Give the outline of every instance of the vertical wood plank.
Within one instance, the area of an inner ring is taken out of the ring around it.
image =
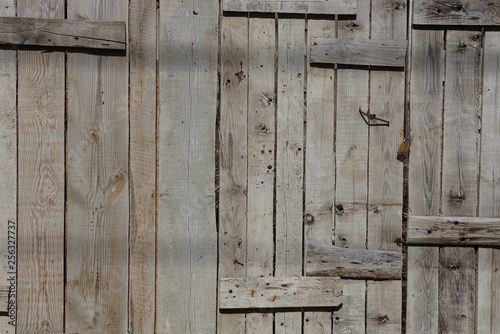
[[[19,51],[18,56],[19,86],[18,115],[19,132],[18,139],[19,200],[18,245],[18,307],[17,332],[60,332],[64,331],[64,203],[65,184],[64,180],[65,142],[64,126],[65,98],[65,81],[64,52],[44,53],[40,51]],[[49,18],[64,18],[64,1],[42,1],[36,2],[19,0],[17,4],[18,16]]]
[[[479,209],[479,215],[483,217],[498,217],[500,213],[500,178],[500,159],[497,147],[500,137],[500,116],[498,108],[500,104],[500,82],[497,74],[500,69],[500,36],[499,32],[489,32],[485,33],[483,91],[483,101],[481,133],[481,158]],[[477,296],[478,303],[477,314],[477,333],[493,333],[500,332],[500,320],[498,316],[500,305],[500,251],[496,249],[479,248],[478,253],[478,271]]]
[[[278,64],[277,129],[276,194],[276,261],[275,276],[302,276],[302,263],[303,259],[302,248],[303,206],[303,149],[304,139],[303,135],[304,123],[304,88],[306,48],[305,41],[305,21],[287,18],[278,20]],[[302,333],[302,312],[275,313],[275,333]]]
[[[158,220],[158,279],[157,302],[157,333],[212,333],[216,332],[217,250],[217,232],[215,218],[215,124],[217,106],[218,16],[218,1],[203,1],[193,0],[184,2],[172,1],[160,1],[159,61],[160,81],[159,149],[158,186],[159,193]]]
[[[305,212],[304,219],[305,243],[312,243],[330,247],[333,240],[333,206],[335,190],[335,163],[334,144],[335,127],[334,122],[334,86],[335,74],[334,69],[311,67],[308,60],[307,73],[307,102],[305,143]],[[304,312],[304,333],[331,333],[331,312]],[[308,20],[308,44],[312,36],[335,37],[335,21]]]
[[[275,19],[250,18],[249,23],[249,65],[248,110],[248,191],[247,232],[247,277],[269,276],[273,274],[274,243],[273,236],[273,217],[275,158],[275,104],[276,100],[275,91]],[[263,334],[273,332],[273,315],[269,313],[249,313],[247,317],[246,333]]]
[[[412,30],[410,98],[410,119],[412,143],[409,165],[409,210],[412,215],[438,215],[440,211],[440,191],[441,179],[440,175],[441,159],[441,127],[444,69],[444,31],[435,31]],[[407,333],[438,333],[438,265],[439,249],[435,247],[408,247],[407,309]]]
[[[221,104],[219,134],[219,172],[220,176],[219,205],[219,278],[238,277],[246,277],[246,250],[247,240],[246,236],[247,220],[247,130],[248,82],[248,19],[239,17],[223,17],[221,21],[221,80],[220,84],[221,94]],[[218,333],[245,333],[245,314],[219,314]]]
[[[482,38],[479,31],[454,31],[448,30],[446,44],[446,64],[444,118],[443,153],[443,175],[442,196],[443,214],[453,216],[475,216],[478,202],[477,184],[479,167],[478,162],[477,140],[480,102],[481,54],[482,47],[481,42]],[[440,250],[439,271],[439,331],[443,333],[473,333],[475,329],[475,259],[474,249],[468,248],[444,248]]]
[[[0,115],[0,132],[2,135],[0,138],[0,155],[2,158],[2,171],[0,174],[0,187],[2,190],[0,193],[0,252],[0,289],[2,292],[0,298],[0,312],[8,312],[0,317],[0,334],[15,333],[15,327],[9,324],[10,319],[8,313],[9,298],[8,293],[10,285],[8,281],[12,271],[9,263],[8,240],[9,220],[17,225],[17,140],[16,121],[17,65],[17,56],[15,50],[0,50],[0,93],[0,105],[3,105]],[[0,0],[0,16],[15,16],[16,10],[15,2],[12,0]]]
[[[129,333],[153,333],[155,324],[155,306],[156,280],[155,276],[156,254],[156,219],[156,108],[156,87],[157,83],[156,72],[156,30],[157,26],[156,11],[156,0],[132,0],[129,4],[130,78],[130,185],[130,248],[129,252],[130,278],[129,305]]]
[[[389,127],[371,127],[369,134],[369,168],[368,231],[368,249],[401,251],[401,244],[396,241],[401,240],[402,232],[403,164],[396,159],[396,149],[403,138],[405,98],[405,73],[401,71],[372,71],[370,81],[370,108],[377,116],[390,121]],[[392,282],[370,282],[367,287],[367,333],[401,333],[401,303],[402,299],[401,280]],[[385,0],[373,0],[372,7],[371,38],[404,41],[406,37],[406,5]]]
[[[67,120],[68,124],[67,163],[67,276],[66,299],[66,331],[82,333],[125,333],[128,329],[127,313],[128,289],[128,253],[129,207],[128,146],[129,132],[128,103],[128,57],[124,55],[115,56],[95,54],[67,53]],[[128,1],[75,0],[67,3],[67,19],[121,20],[127,21]]]

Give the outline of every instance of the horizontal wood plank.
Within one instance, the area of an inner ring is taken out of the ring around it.
[[[0,17],[0,44],[24,45],[33,46],[76,47],[83,48],[104,49],[125,50],[126,44],[126,26],[125,22],[119,21],[90,21],[58,19],[48,19],[17,17]]]
[[[415,216],[409,218],[407,240],[408,245],[415,244],[443,245],[466,246],[500,246],[500,218],[459,217],[433,216]]]
[[[351,65],[397,67],[401,68],[405,66],[406,50],[406,41],[392,40],[379,40],[356,38],[357,39],[345,38],[323,38],[313,37],[311,41],[311,55],[310,59],[311,63],[323,63]]]
[[[414,5],[413,24],[420,25],[479,25],[494,26],[500,24],[500,2],[496,1],[459,0],[452,1],[446,0],[415,0]]]
[[[242,309],[265,308],[295,308],[318,307],[333,307],[342,304],[342,286],[339,278],[329,277],[259,277],[257,278],[223,278],[220,282],[220,292],[219,305],[220,309]]]
[[[357,0],[335,0],[327,1],[323,0],[313,1],[277,1],[267,0],[263,1],[259,0],[255,1],[249,0],[222,0],[223,11],[244,12],[284,13],[309,14],[356,14]]]
[[[401,252],[392,251],[388,251],[357,249],[312,245],[308,245],[306,276],[334,276],[344,278],[367,279],[401,279],[402,257]]]

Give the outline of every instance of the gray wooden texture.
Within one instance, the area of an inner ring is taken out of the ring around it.
[[[414,6],[413,24],[422,25],[433,25],[486,26],[497,26],[500,22],[500,4],[496,1],[458,0],[460,1],[436,0],[416,0],[413,2]]]
[[[356,14],[357,0],[324,0],[300,1],[267,0],[222,0],[222,7],[224,11],[243,12],[283,13],[291,13],[295,14],[299,13],[318,14]]]

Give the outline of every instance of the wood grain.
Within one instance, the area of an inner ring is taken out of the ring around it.
[[[389,333],[401,333],[401,308],[402,302],[401,285],[401,281],[382,281],[384,282],[369,281],[367,284],[367,308],[366,313],[367,329],[367,333],[378,333],[382,334]]]
[[[67,151],[67,250],[66,322],[66,331],[82,333],[125,333],[128,329],[128,297],[129,277],[128,256],[129,202],[128,143],[129,135],[128,98],[128,58],[76,53],[67,53],[67,130],[68,134]],[[127,21],[128,1],[107,2],[94,0],[90,1],[72,1],[67,4],[68,19],[119,20]]]
[[[219,191],[219,277],[246,277],[247,211],[247,132],[241,130],[247,128],[248,74],[248,19],[239,17],[222,17],[221,22],[221,80],[220,85],[221,95],[220,100],[221,106],[219,132],[219,172],[220,176]],[[218,325],[218,333],[243,333],[245,329],[245,314],[219,314]]]
[[[64,331],[63,315],[64,299],[64,211],[65,177],[64,173],[65,147],[64,121],[65,115],[65,78],[64,53],[43,54],[39,51],[18,51],[18,174],[18,246],[18,297],[17,332],[30,332],[34,331],[59,332]],[[62,18],[64,14],[64,1],[48,2],[17,1],[17,9],[18,15],[51,18]]]
[[[224,278],[220,279],[219,302],[220,309],[245,309],[268,308],[297,308],[320,307],[333,307],[338,306],[343,302],[342,295],[342,284],[340,279],[331,277],[326,278],[306,277],[269,277],[247,278]]]
[[[89,21],[39,18],[19,17],[0,17],[0,44],[39,46],[71,47],[101,49],[125,50],[126,46],[126,27],[125,22],[111,21]]]
[[[357,2],[356,0],[341,0],[323,1],[319,0],[315,1],[290,1],[282,0],[278,1],[268,0],[259,0],[255,1],[251,0],[223,0],[222,7],[224,11],[241,12],[291,13],[298,14],[308,13],[309,14],[356,14]]]
[[[158,136],[158,189],[159,193],[158,216],[158,278],[157,301],[157,333],[212,333],[216,332],[217,250],[217,230],[215,214],[215,126],[217,107],[218,18],[219,10],[217,1],[188,1],[182,2],[160,1],[160,19],[163,27],[159,32],[160,110]]]
[[[129,255],[130,277],[129,304],[129,332],[136,333],[153,333],[155,325],[155,299],[151,297],[156,294],[156,279],[155,275],[156,257],[155,243],[156,239],[156,133],[157,100],[156,53],[157,48],[156,33],[156,1],[132,0],[129,4],[130,62],[129,66],[130,76],[130,104],[129,108],[130,122],[130,218]]]
[[[376,66],[391,67],[404,67],[406,56],[406,41],[393,40],[353,38],[323,38],[313,37],[311,40],[311,55],[310,59],[311,63],[322,63],[352,65]]]
[[[495,26],[499,24],[500,20],[500,4],[494,1],[484,2],[486,1],[464,0],[460,0],[451,2],[447,0],[415,0],[414,7],[413,24],[422,25],[442,25]]]

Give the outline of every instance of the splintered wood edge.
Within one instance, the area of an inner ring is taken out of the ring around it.
[[[402,253],[394,251],[387,251],[345,248],[330,246],[321,246],[308,244],[306,276],[333,276],[352,279],[395,280],[401,279],[402,263]]]
[[[101,21],[79,20],[57,19],[46,19],[19,17],[0,17],[0,44],[36,46],[69,47],[99,49],[126,50],[126,23],[122,21]]]
[[[220,280],[219,297],[219,309],[249,309],[272,308],[316,308],[335,307],[342,304],[342,286],[339,278],[333,277],[259,277],[255,278],[223,278]]]
[[[500,218],[461,217],[433,216],[410,216],[408,220],[407,245],[417,245],[421,244],[428,245],[432,245],[475,246],[500,246]]]

